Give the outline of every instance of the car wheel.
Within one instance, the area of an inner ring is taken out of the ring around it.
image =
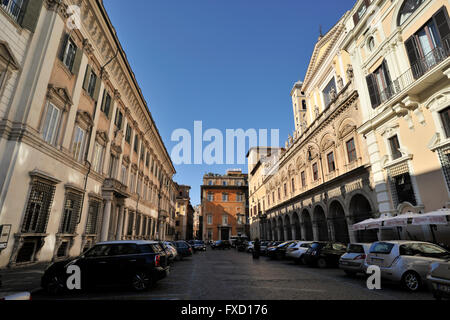
[[[65,288],[65,285],[63,279],[62,280],[60,276],[53,276],[49,281],[46,286],[45,289],[46,292],[51,295],[58,295],[64,292]]]
[[[421,285],[421,281],[420,277],[416,272],[412,271],[408,271],[403,275],[402,280],[402,284],[404,288],[411,292],[416,292],[420,289]]]
[[[133,275],[132,280],[132,287],[135,291],[139,291],[140,292],[148,290],[152,283],[152,282],[149,276],[146,272],[137,272]]]
[[[347,276],[354,277],[356,274],[357,273],[352,271],[346,270],[344,270],[344,271]]]
[[[319,258],[319,260],[317,262],[318,267],[323,269],[326,268],[327,268],[327,263],[325,259],[323,258]]]

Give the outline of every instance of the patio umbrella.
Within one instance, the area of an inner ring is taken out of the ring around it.
[[[419,215],[413,218],[412,224],[415,225],[446,225],[450,222],[448,222],[448,218],[450,215],[450,210],[448,209],[441,209],[441,210]]]
[[[355,231],[362,230],[377,229],[381,227],[383,222],[384,218],[380,218],[376,219],[371,218],[358,223],[357,223],[352,226],[352,229]]]
[[[403,214],[394,217],[386,218],[382,224],[386,227],[403,227],[408,225],[408,219],[414,219],[414,218],[422,216],[422,215],[410,212]]]

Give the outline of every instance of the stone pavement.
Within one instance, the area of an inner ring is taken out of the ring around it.
[[[28,292],[32,293],[37,291],[41,289],[40,284],[41,278],[48,264],[46,263],[44,264],[36,264],[28,266],[21,267],[17,267],[12,269],[0,269],[0,279],[2,283],[0,287],[0,292],[9,292],[7,293],[16,292]]]

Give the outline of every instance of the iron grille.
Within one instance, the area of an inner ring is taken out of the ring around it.
[[[416,198],[412,184],[410,175],[409,170],[408,163],[405,162],[395,166],[388,169],[388,178],[391,190],[392,198],[395,209],[400,203],[407,202],[411,203],[413,205],[417,204]]]
[[[438,150],[438,152],[444,174],[447,184],[450,190],[450,145],[447,146],[442,148]]]
[[[61,233],[68,234],[75,234],[75,229],[77,224],[81,206],[82,196],[83,195],[71,192],[66,193],[66,199],[64,208],[63,219],[61,227]]]
[[[25,218],[22,227],[22,233],[45,233],[49,216],[51,204],[52,204],[56,187],[54,185],[43,182],[39,180],[34,180],[32,183],[31,190],[25,215]]]
[[[97,234],[98,230],[99,222],[99,217],[100,217],[99,213],[100,207],[100,203],[96,201],[91,201],[89,205],[89,208],[87,221],[85,233],[91,235]]]

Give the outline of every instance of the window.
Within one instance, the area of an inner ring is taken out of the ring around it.
[[[334,153],[332,152],[327,155],[328,168],[330,173],[334,172],[336,169],[334,155]]]
[[[397,135],[394,136],[388,139],[391,151],[392,156],[392,160],[394,160],[402,157],[402,155],[399,149],[400,147],[398,137]]]
[[[73,155],[75,159],[79,162],[81,162],[84,160],[84,156],[86,140],[86,131],[82,129],[78,126],[76,126],[75,129],[75,133],[72,148]]]
[[[86,226],[85,233],[88,235],[93,235],[97,233],[98,217],[99,217],[100,203],[97,201],[91,201],[89,204],[87,221]]]
[[[303,189],[305,186],[306,188],[306,174],[304,170],[302,173],[301,171],[301,179]]]
[[[312,167],[313,175],[314,182],[315,180],[316,182],[319,178],[318,171],[318,164],[316,163],[314,163]]]
[[[281,191],[279,187],[277,191],[278,191],[278,201],[282,200],[281,199]]]
[[[368,47],[369,51],[373,51],[373,50],[375,47],[375,41],[374,37],[370,37],[368,41]]]
[[[136,152],[138,152],[138,148],[139,140],[137,133],[135,136],[134,143],[134,152],[138,153]]]
[[[356,26],[358,23],[360,21],[367,11],[367,8],[370,6],[371,0],[364,0],[363,4],[358,8],[356,12],[353,16],[354,25]]]
[[[307,105],[306,100],[302,100],[302,110],[307,110]]]
[[[131,141],[131,128],[129,124],[127,124],[126,131],[125,140],[129,145]]]
[[[109,117],[111,105],[111,101],[112,101],[111,97],[107,91],[105,90],[104,92],[103,99],[101,107],[101,111],[105,114],[108,119]]]
[[[236,196],[236,201],[238,202],[242,202],[243,200],[243,195],[240,193],[239,192]]]
[[[47,105],[47,108],[42,132],[43,138],[46,142],[50,144],[55,145],[58,134],[61,115],[61,110],[53,105],[50,101]]]
[[[123,116],[122,112],[118,109],[117,109],[115,121],[115,124],[118,129],[122,129]]]
[[[67,44],[65,48],[64,55],[62,61],[67,68],[71,71],[72,71],[74,63],[77,50],[77,48],[74,43],[71,39],[67,39]]]
[[[140,156],[140,160],[143,161],[144,161],[145,153],[146,151],[144,146],[142,146],[141,149]]]
[[[150,154],[151,153],[147,152],[146,157],[146,163],[145,163],[147,168],[149,168],[150,158]]]
[[[369,92],[372,108],[376,108],[382,103],[388,100],[394,93],[393,89],[390,75],[386,60],[384,60],[381,65],[374,73],[367,76],[366,80]]]
[[[447,108],[440,112],[440,116],[445,133],[447,138],[450,138],[450,107],[447,107]]]
[[[211,179],[209,182],[208,180],[208,185],[211,186],[213,185],[213,181]]]
[[[66,196],[62,222],[60,231],[64,234],[75,234],[75,229],[77,224],[81,206],[82,199],[82,195],[71,192],[68,192]]]
[[[121,182],[123,185],[127,185],[127,176],[128,168],[124,165],[122,165],[121,170]]]
[[[115,179],[116,177],[118,166],[118,157],[117,157],[113,154],[111,154],[110,160],[109,177]]]
[[[222,218],[222,225],[228,225],[228,215],[223,215]]]
[[[131,173],[130,182],[130,191],[131,193],[135,193],[135,187],[136,177],[136,173],[132,172],[134,173]]]
[[[357,160],[357,157],[355,143],[354,138],[353,138],[346,142],[347,154],[349,163],[351,163]]]
[[[214,202],[214,194],[212,192],[208,193],[208,197],[207,195],[208,201],[212,202],[213,200]]]
[[[222,196],[222,201],[227,202],[229,198],[229,195],[227,193],[223,193]]]
[[[286,198],[287,194],[287,185],[285,182],[283,186],[284,190],[284,195]]]
[[[225,186],[229,185],[228,184],[227,181],[223,181],[222,185]]]
[[[401,26],[420,6],[424,1],[425,0],[406,0],[402,7],[401,7],[398,19],[398,26]]]
[[[415,195],[410,174],[409,173],[409,168],[408,163],[404,162],[388,169],[388,174],[394,207],[397,208],[398,205],[402,203],[407,202],[415,206],[417,204]]]
[[[128,216],[128,224],[127,235],[132,235],[133,231],[134,217],[135,217],[134,212],[130,212]]]
[[[35,179],[32,184],[24,219],[22,227],[22,233],[45,233],[46,231],[47,223],[56,187],[54,185]]]
[[[357,13],[360,20],[361,19],[367,10],[367,7],[365,3],[358,9]]]
[[[93,98],[95,93],[96,84],[97,80],[97,77],[95,73],[91,69],[89,79],[87,91],[89,95]]]
[[[414,78],[417,79],[419,78],[447,57],[450,53],[450,44],[449,40],[450,32],[450,25],[447,10],[444,6],[435,13],[431,19],[420,29],[415,34],[405,41],[405,45]]]
[[[295,192],[295,180],[293,177],[291,180],[291,188],[292,192]]]
[[[207,218],[207,223],[208,225],[212,225],[213,223],[213,219],[212,215],[208,215]]]
[[[328,107],[335,98],[336,94],[337,94],[336,83],[334,77],[333,77],[327,85],[323,91],[324,103],[325,103],[324,108],[328,108]],[[333,93],[334,91],[334,95]]]
[[[103,146],[97,142],[96,142],[94,147],[93,162],[93,168],[95,172],[101,173],[103,165],[104,146]]]
[[[8,14],[10,16],[16,21],[21,24],[21,19],[23,19],[24,8],[23,7],[23,0],[0,0],[0,5]]]

